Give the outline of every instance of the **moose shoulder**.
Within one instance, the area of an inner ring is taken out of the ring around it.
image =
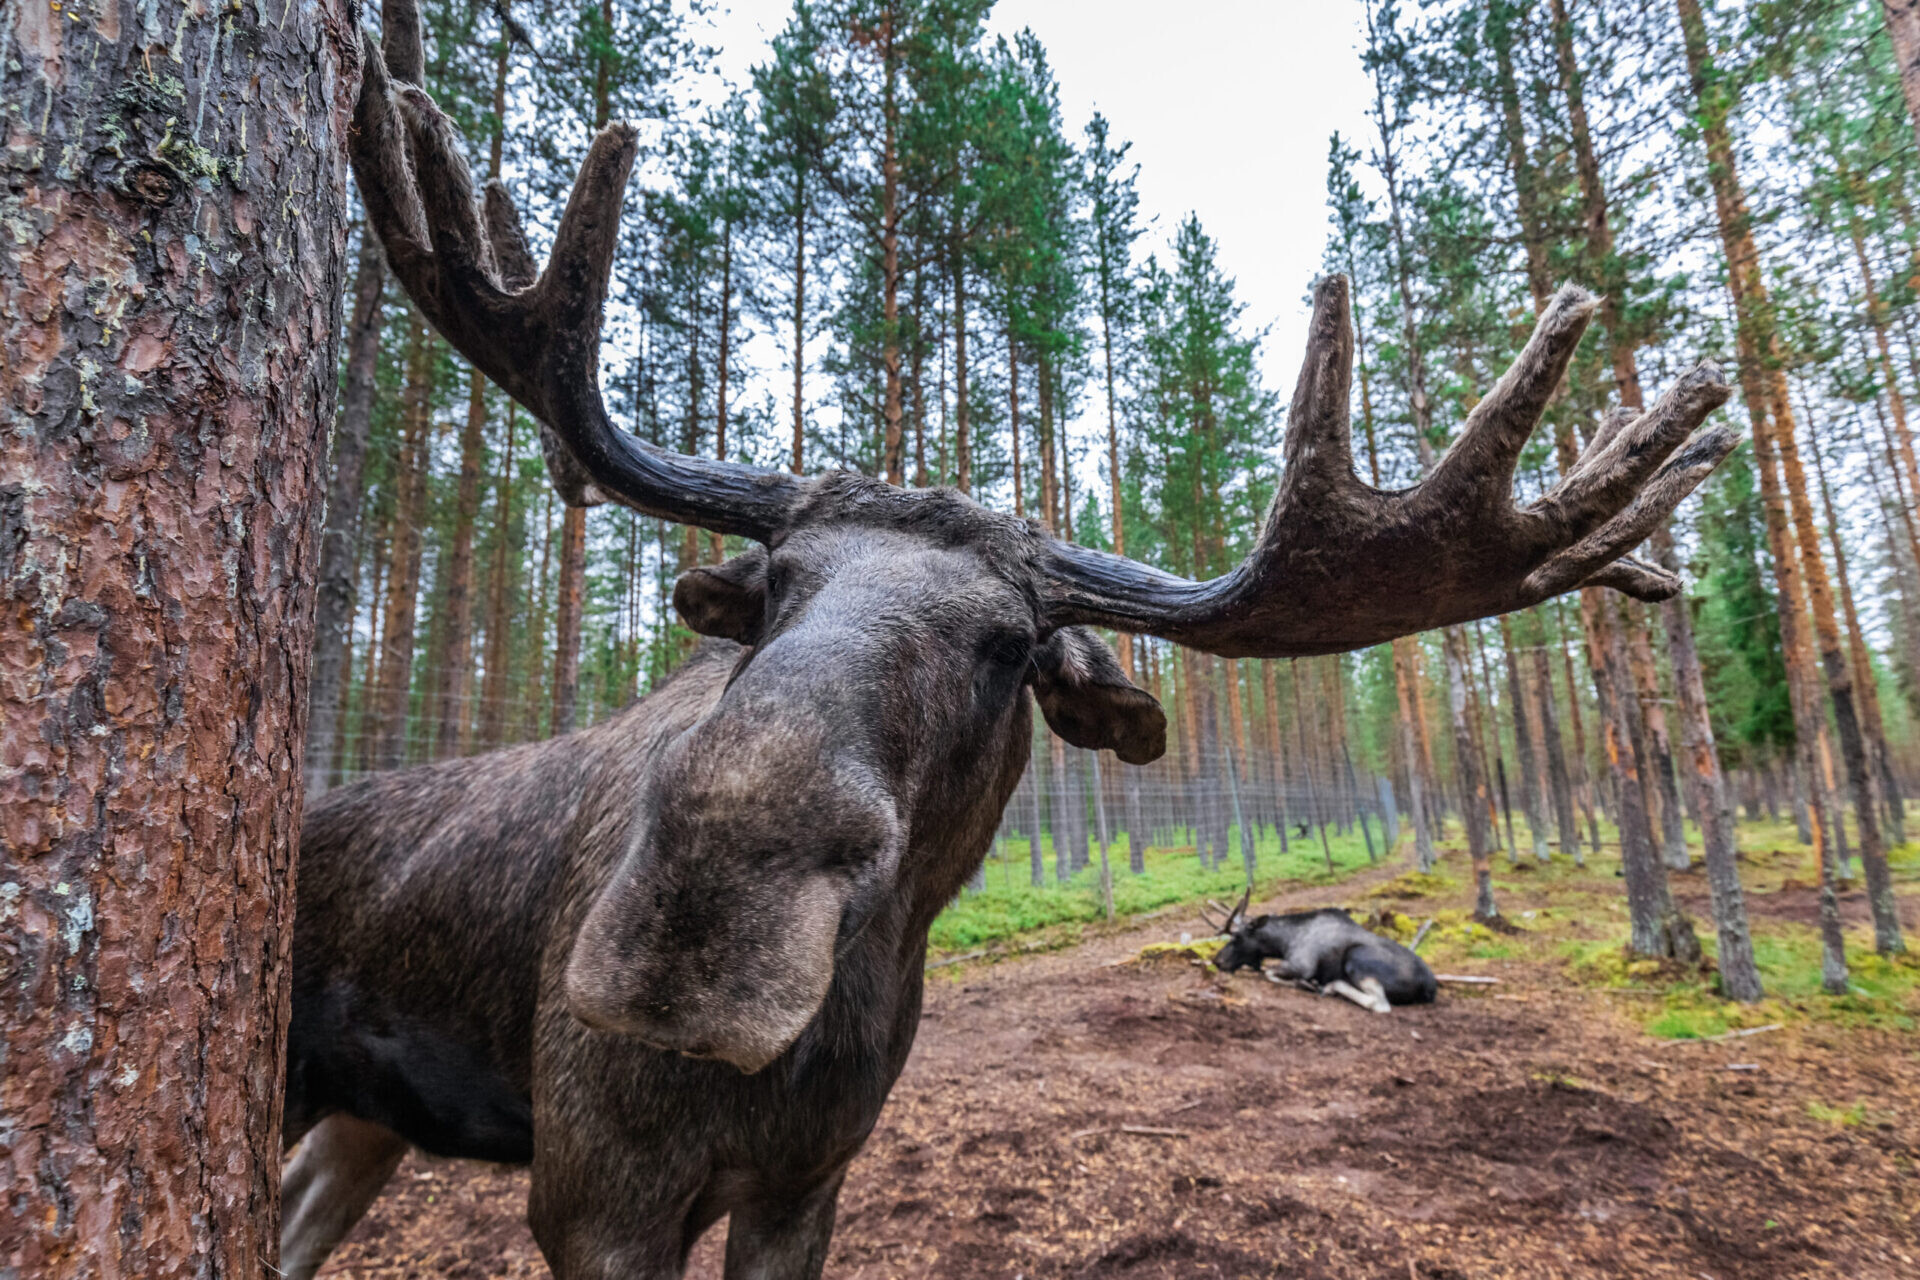
[[[682,576],[675,605],[712,642],[659,691],[604,725],[556,741],[372,780],[325,798],[303,830],[287,1093],[288,1138],[304,1137],[285,1175],[284,1272],[308,1278],[373,1199],[410,1142],[434,1151],[533,1162],[530,1223],[556,1277],[677,1276],[699,1231],[728,1214],[728,1277],[818,1277],[827,1253],[839,1185],[906,1057],[918,1015],[927,928],[982,859],[1027,756],[1033,701],[1066,740],[1143,763],[1164,750],[1165,718],[1085,625],[1153,635],[1216,654],[1268,658],[1337,652],[1526,606],[1583,584],[1665,599],[1678,581],[1627,556],[1734,445],[1729,431],[1694,431],[1729,392],[1715,370],[1697,367],[1643,414],[1609,418],[1559,485],[1525,506],[1511,494],[1517,458],[1567,369],[1595,301],[1576,288],[1557,294],[1516,363],[1476,405],[1444,459],[1421,484],[1397,493],[1364,486],[1353,472],[1348,418],[1353,346],[1345,280],[1319,283],[1275,498],[1240,567],[1204,583],[1080,546],[949,490],[905,490],[853,475],[795,476],[664,451],[615,428],[599,395],[597,342],[637,136],[616,124],[593,141],[543,268],[533,261],[512,200],[497,182],[477,201],[450,124],[420,88],[425,61],[415,0],[386,0],[381,41],[369,38],[351,142],[355,179],[396,278],[441,336],[536,417],[554,485],[571,505],[606,501],[759,544],[733,561]]]

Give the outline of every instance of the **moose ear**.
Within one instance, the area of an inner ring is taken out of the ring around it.
[[[1060,628],[1033,654],[1031,684],[1046,720],[1054,732],[1073,745],[1090,749],[1112,749],[1122,761],[1138,765],[1150,763],[1165,753],[1167,720],[1158,701],[1128,681],[1110,649],[1089,630],[1074,626]]]
[[[734,640],[744,645],[757,644],[765,620],[767,551],[758,545],[716,566],[700,566],[683,573],[676,581],[673,604],[689,628],[698,634]]]

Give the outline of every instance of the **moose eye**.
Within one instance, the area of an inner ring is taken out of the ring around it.
[[[1031,651],[1031,642],[1026,636],[1009,632],[989,636],[983,647],[983,655],[986,661],[1003,668],[1024,667],[1029,660]]]

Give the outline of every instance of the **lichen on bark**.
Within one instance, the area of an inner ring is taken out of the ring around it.
[[[0,1148],[10,1212],[0,1217],[0,1273],[39,1276],[260,1276],[272,1260],[291,884],[325,434],[332,417],[345,233],[344,131],[358,76],[357,40],[344,3],[91,0],[61,6],[31,0],[0,11],[0,880],[0,1019],[8,1043],[0,1081]]]

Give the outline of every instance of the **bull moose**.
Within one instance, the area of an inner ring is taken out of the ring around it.
[[[1607,419],[1559,486],[1523,507],[1511,495],[1515,461],[1564,372],[1595,302],[1575,287],[1555,296],[1522,354],[1470,415],[1456,444],[1419,486],[1389,493],[1360,483],[1349,456],[1351,337],[1345,280],[1322,280],[1285,438],[1283,479],[1248,560],[1223,578],[1197,583],[1077,545],[948,489],[906,490],[856,475],[795,476],[659,450],[613,427],[598,391],[597,338],[636,135],[616,124],[593,140],[543,270],[536,271],[512,203],[497,183],[477,202],[449,124],[422,90],[419,18],[412,0],[387,0],[381,43],[369,37],[350,155],[368,215],[404,288],[443,337],[538,418],[556,487],[573,504],[607,501],[749,541],[753,550],[679,578],[675,607],[707,641],[665,685],[605,723],[563,738],[365,780],[315,802],[302,828],[286,1094],[285,1273],[308,1278],[375,1197],[406,1149],[532,1165],[529,1223],[556,1277],[676,1277],[702,1231],[726,1215],[728,1277],[818,1277],[828,1251],[838,1190],[905,1061],[918,1024],[928,926],[982,860],[1026,761],[1032,701],[1065,740],[1141,764],[1164,751],[1165,718],[1088,627],[1154,635],[1223,656],[1329,654],[1529,605],[1582,584],[1662,599],[1678,585],[1658,569],[1624,558],[1734,446],[1726,430],[1694,431],[1729,392],[1715,369],[1697,367],[1643,415]]]

